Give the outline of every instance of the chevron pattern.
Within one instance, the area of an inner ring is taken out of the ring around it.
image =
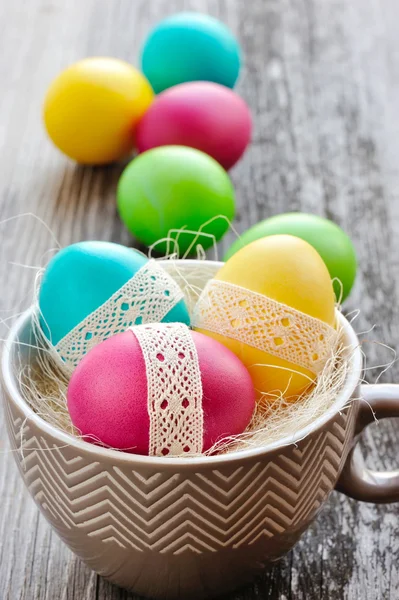
[[[229,556],[228,552],[252,553],[259,564],[286,552],[317,513],[333,488],[350,447],[357,408],[355,404],[337,415],[325,430],[314,433],[298,443],[256,459],[223,464],[217,471],[205,466],[195,469],[174,470],[171,465],[162,470],[135,468],[117,459],[92,461],[83,451],[79,456],[70,445],[61,447],[59,442],[31,422],[26,422],[18,407],[6,398],[8,432],[19,469],[30,493],[47,519],[73,551],[81,557],[98,572],[125,586],[133,587],[138,576],[131,564],[136,561],[143,567],[145,557],[150,556],[162,561],[164,570],[173,558],[174,569],[186,569],[188,564],[209,557]],[[273,545],[273,557],[266,549]]]

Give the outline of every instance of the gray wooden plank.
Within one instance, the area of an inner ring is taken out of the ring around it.
[[[136,63],[139,45],[152,22],[181,9],[204,10],[224,20],[237,33],[244,47],[245,67],[238,89],[253,110],[255,131],[252,146],[232,174],[238,199],[237,229],[241,232],[261,218],[289,210],[300,209],[332,217],[352,235],[360,260],[359,279],[347,309],[361,308],[357,329],[362,332],[378,322],[378,328],[365,338],[384,341],[395,348],[398,335],[399,256],[395,244],[399,228],[399,116],[399,41],[396,30],[399,8],[395,0],[322,0],[134,0],[68,0],[35,0],[0,4],[0,19],[4,25],[0,66],[0,152],[2,175],[0,182],[0,220],[31,211],[47,223],[61,245],[84,239],[96,238],[133,243],[116,216],[114,191],[122,166],[94,169],[78,167],[58,154],[46,139],[40,120],[40,107],[45,87],[63,66],[85,55],[110,54]],[[335,598],[374,600],[399,598],[397,507],[360,504],[334,493],[322,513],[291,554],[267,572],[253,585],[230,596],[233,600],[267,599],[322,600]],[[66,548],[51,531],[24,490],[7,447],[3,422],[0,418],[0,587],[6,600],[136,600],[136,596],[120,590],[93,574]],[[55,242],[43,226],[30,216],[0,225],[0,316],[5,318],[28,306],[35,271],[11,263],[42,265]],[[397,461],[398,431],[395,423],[383,423],[366,431],[364,449],[371,464],[379,468],[392,468]],[[371,341],[364,346],[371,364],[378,364],[390,355]],[[383,381],[399,380],[397,364],[384,376]],[[234,236],[230,233],[220,246],[226,249]],[[376,377],[377,371],[368,372],[369,381]]]

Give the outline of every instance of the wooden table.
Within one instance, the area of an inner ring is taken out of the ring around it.
[[[399,336],[399,37],[399,3],[395,0],[15,0],[1,2],[0,101],[0,305],[4,336],[11,318],[30,304],[36,267],[46,263],[50,249],[79,240],[100,239],[132,244],[115,211],[115,187],[123,166],[84,169],[68,161],[46,140],[41,121],[41,104],[46,87],[59,70],[75,60],[88,55],[112,55],[136,63],[139,46],[152,23],[176,10],[191,9],[208,12],[224,20],[237,34],[243,47],[245,64],[238,89],[250,105],[255,120],[252,146],[232,174],[238,197],[237,229],[241,232],[264,217],[290,210],[302,210],[327,216],[341,225],[353,237],[360,263],[357,285],[346,308],[362,310],[355,326],[361,332],[377,324],[364,346],[370,366],[387,362],[393,355],[375,341],[395,347]],[[373,600],[399,598],[399,563],[398,506],[361,505],[334,492],[323,512],[292,553],[265,574],[256,584],[231,596],[231,600],[273,599],[312,600],[330,599]],[[138,600],[135,596],[118,589],[91,572],[61,543],[41,516],[22,485],[7,444],[3,417],[0,411],[0,597],[4,600]],[[394,421],[369,428],[364,437],[368,461],[380,469],[397,465],[399,435]],[[399,380],[399,368],[396,364],[383,377],[383,381]],[[221,251],[230,244],[234,236],[229,234],[221,245]],[[373,382],[379,370],[368,371],[367,378]]]

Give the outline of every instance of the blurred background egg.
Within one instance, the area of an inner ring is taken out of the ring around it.
[[[162,243],[155,246],[158,252],[178,252],[180,257],[189,250],[194,253],[198,244],[206,249],[222,238],[229,228],[229,221],[233,221],[235,210],[234,190],[228,174],[213,158],[198,150],[181,146],[163,146],[143,153],[130,162],[123,172],[118,184],[117,197],[119,213],[128,230],[140,241],[149,246],[168,236],[178,240],[178,247],[173,244]],[[170,230],[185,230],[190,232],[177,234]],[[191,232],[199,232],[202,227],[202,233],[197,236]]]
[[[231,257],[218,272],[214,279],[237,285],[270,298],[320,320],[329,325],[334,326],[335,312],[334,293],[329,273],[321,257],[311,245],[299,238],[287,235],[275,235],[260,239],[247,245]],[[293,400],[309,386],[309,379],[314,380],[315,376],[310,370],[223,335],[200,329],[198,330],[221,342],[238,356],[247,367],[251,375],[258,399],[266,402],[279,393],[284,393],[285,398]]]
[[[79,163],[96,165],[113,162],[128,155],[134,147],[134,134],[137,123],[152,102],[153,90],[144,76],[130,64],[114,58],[101,57],[85,58],[70,66],[60,73],[51,84],[47,92],[44,103],[44,121],[49,136],[55,145],[65,154]]]
[[[44,272],[39,291],[39,306],[43,331],[54,346],[89,315],[104,303],[148,262],[147,258],[136,250],[117,244],[101,241],[87,241],[70,245],[57,253],[52,259]],[[190,320],[185,303],[182,299],[167,314],[163,320],[167,322],[181,322],[189,324]]]
[[[155,92],[158,93],[172,86],[189,81],[212,81],[233,88],[239,75],[241,56],[240,48],[237,41],[227,27],[222,23],[209,15],[192,12],[182,12],[166,18],[153,28],[144,43],[142,50],[141,63],[143,72],[150,82]]]
[[[75,370],[70,381],[67,394],[68,408],[73,423],[88,441],[99,440],[104,445],[138,454],[149,454],[149,415],[148,411],[146,367],[141,347],[133,329],[111,337],[90,350]],[[232,352],[212,339],[199,333],[191,332],[198,356],[203,392],[202,406],[204,414],[203,451],[209,449],[215,442],[224,437],[242,433],[250,422],[255,406],[255,394],[248,371]]]
[[[193,147],[210,155],[226,169],[230,169],[243,154],[250,140],[252,123],[249,109],[245,102],[233,91],[221,85],[209,82],[191,82],[172,87],[159,95],[139,123],[137,130],[137,147],[140,152],[159,146],[170,145],[180,145]]]
[[[355,280],[357,268],[357,260],[354,247],[349,237],[337,224],[320,216],[303,213],[285,213],[261,221],[242,234],[239,239],[234,242],[226,254],[224,259],[229,260],[239,249],[256,240],[266,236],[278,234],[288,234],[296,236],[306,241],[314,247],[320,255],[327,266],[331,279],[338,279],[333,284],[337,300],[345,300],[350,293]]]

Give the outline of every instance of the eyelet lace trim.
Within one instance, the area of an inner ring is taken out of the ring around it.
[[[113,335],[124,331],[134,325],[161,321],[166,315],[183,297],[183,292],[174,280],[155,261],[151,260],[147,263],[103,304],[89,315],[71,331],[55,346],[56,354],[63,362],[64,369],[72,372],[84,355],[94,346]]]
[[[192,319],[193,326],[228,337],[305,368],[316,374],[321,372],[337,341],[339,335],[335,329],[322,321],[260,294],[230,283],[213,279],[205,287],[196,305]]]
[[[171,456],[197,454],[201,453],[203,445],[202,383],[197,352],[189,327],[181,323],[164,324],[160,323],[131,328],[141,347],[146,367],[148,411],[150,419],[149,456]]]

